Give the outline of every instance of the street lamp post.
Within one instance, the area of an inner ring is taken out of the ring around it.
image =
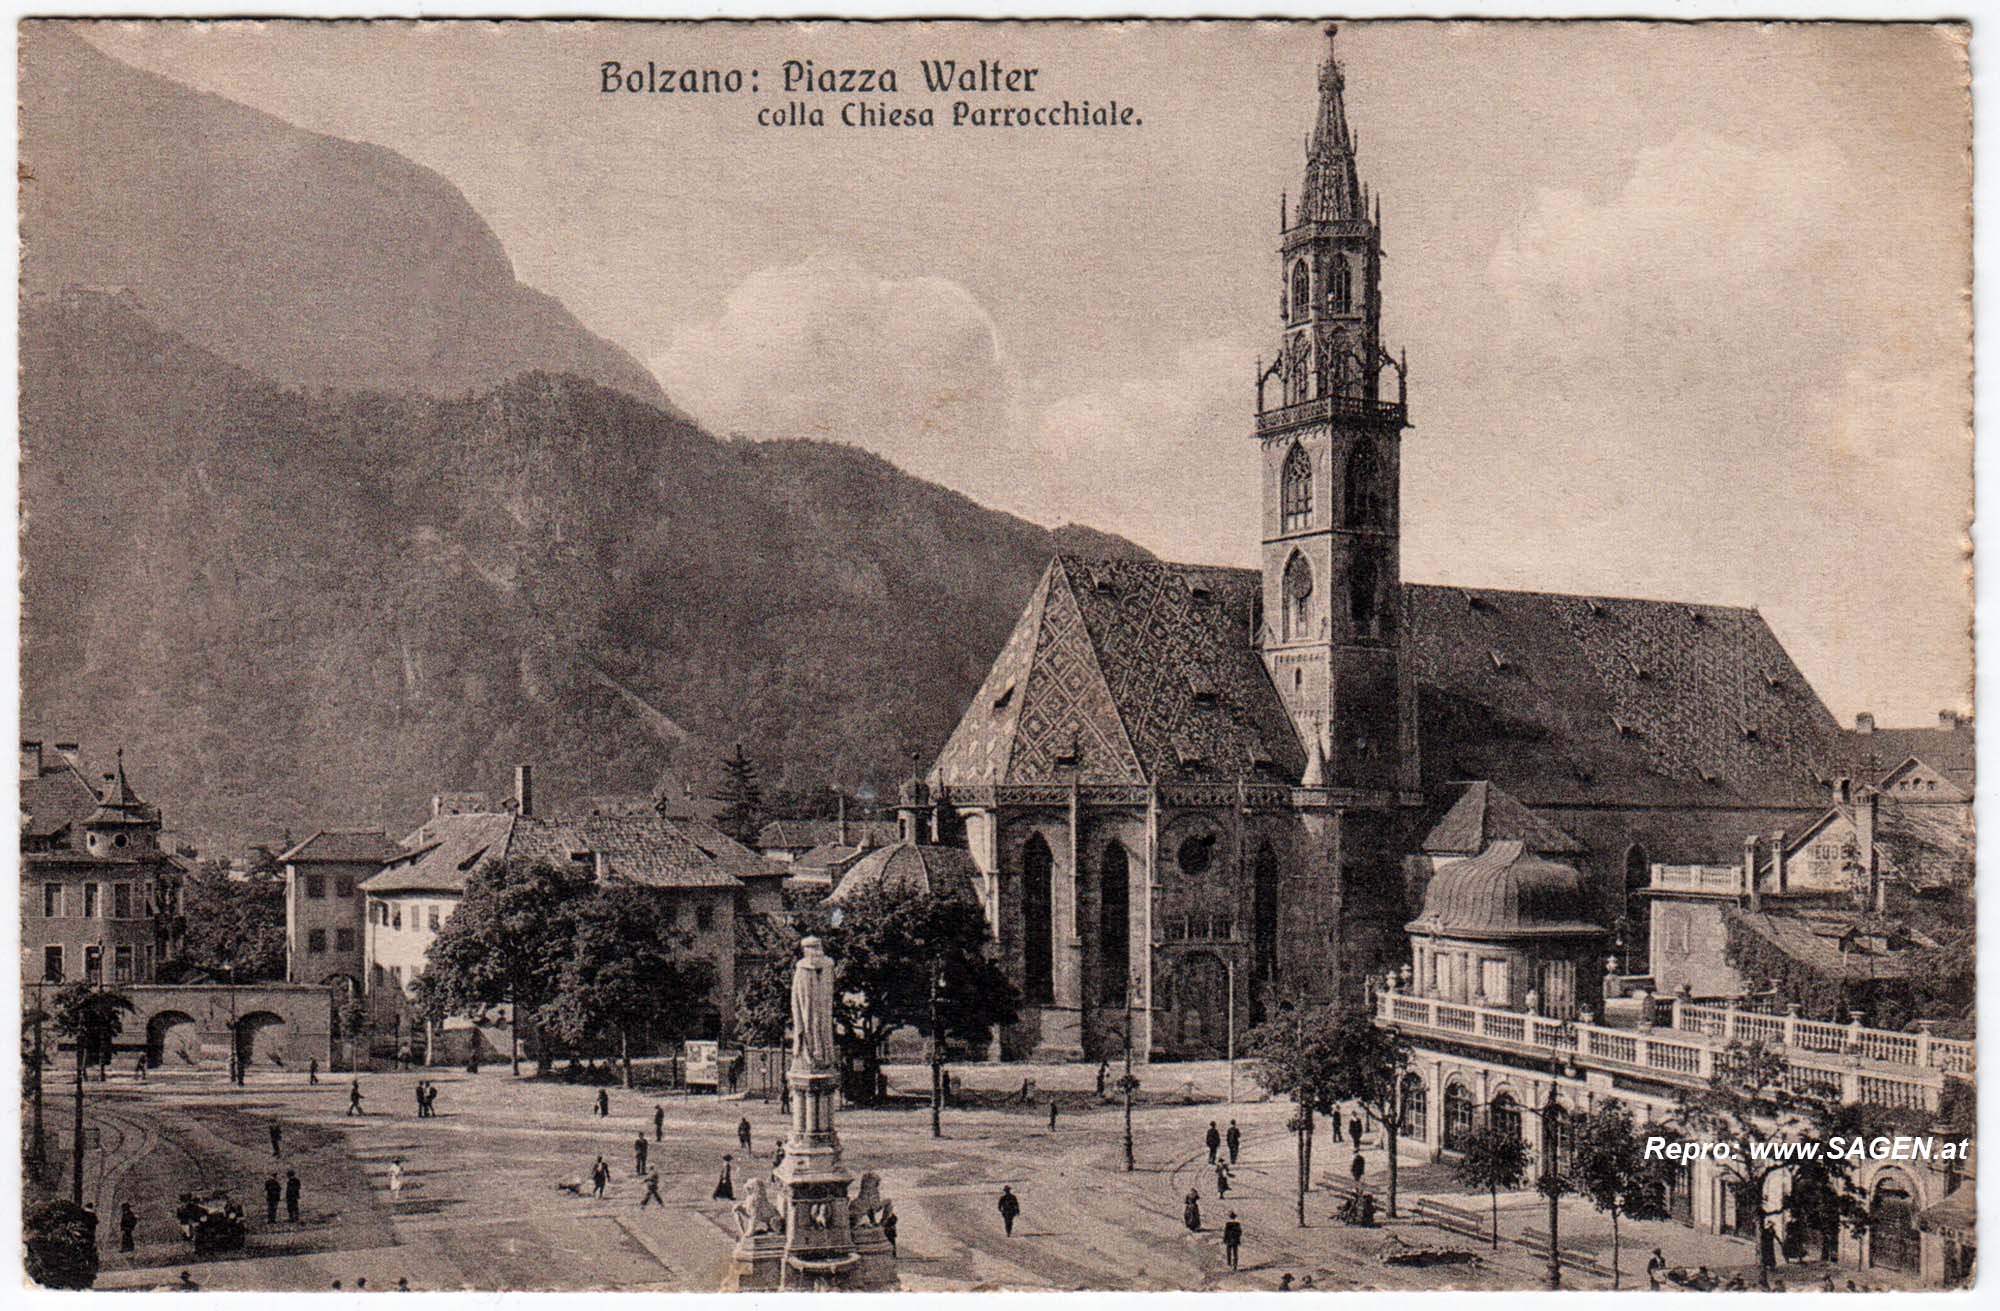
[[[45,1179],[48,1167],[44,1123],[43,1069],[46,1059],[44,1043],[45,1000],[45,984],[37,982],[34,1016],[34,1078],[32,1088],[32,1140],[28,1165],[33,1177],[39,1181]]]
[[[940,1002],[942,962],[936,962],[931,972],[929,1000],[930,1023],[931,1109],[931,1137],[941,1138],[942,1083],[944,1062],[943,1042],[940,1027]]]
[[[229,1033],[229,1062],[228,1066],[229,1080],[232,1085],[243,1086],[240,1036],[237,1030],[237,1006],[235,986],[233,957],[226,956],[222,963],[226,978],[230,1008]]]
[[[1549,1247],[1547,1274],[1547,1286],[1552,1290],[1562,1288],[1559,1242],[1559,1220],[1558,1153],[1560,1117],[1563,1112],[1557,1097],[1556,1079],[1552,1073],[1547,1096],[1541,1113],[1543,1184],[1548,1209]]]
[[[1119,1085],[1123,1096],[1124,1116],[1123,1150],[1126,1172],[1134,1172],[1135,1160],[1133,1130],[1133,1095],[1139,1083],[1132,1073],[1131,1003],[1128,989],[1125,1010],[1125,1022],[1121,1030],[1124,1064],[1124,1072]]]
[[[1229,1084],[1228,1103],[1233,1104],[1236,1098],[1235,995],[1235,963],[1231,958],[1223,957],[1226,979],[1227,998],[1226,1011],[1226,1046]]]

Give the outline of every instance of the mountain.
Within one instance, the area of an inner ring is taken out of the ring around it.
[[[593,381],[538,371],[458,398],[281,386],[160,325],[135,295],[75,292],[25,302],[21,340],[24,733],[82,741],[94,759],[123,744],[141,794],[165,807],[169,825],[211,844],[329,825],[413,822],[435,790],[503,787],[515,762],[536,763],[540,795],[552,801],[651,790],[666,773],[700,774],[718,752],[740,740],[773,784],[891,787],[942,744],[1003,642],[1048,557],[1058,549],[1144,555],[1127,542],[1083,529],[1046,530],[907,475],[856,448],[805,442],[720,442],[682,418]]]
[[[536,369],[573,374],[661,406],[667,402],[653,377],[626,352],[585,329],[560,302],[520,283],[499,240],[451,183],[392,151],[305,131],[272,116],[119,63],[96,50],[64,22],[23,23],[19,83],[23,292],[54,294],[67,286],[129,288],[161,323],[223,358],[284,383],[463,396]]]

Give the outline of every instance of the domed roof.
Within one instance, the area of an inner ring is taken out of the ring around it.
[[[870,852],[850,868],[827,900],[830,904],[846,903],[866,891],[878,887],[898,896],[928,895],[973,897],[978,871],[968,852],[958,848],[910,843],[899,843]]]
[[[1604,927],[1585,917],[1592,902],[1584,876],[1574,867],[1529,854],[1520,840],[1495,842],[1479,855],[1442,865],[1429,884],[1420,916],[1405,927],[1411,932],[1444,937],[1503,938],[1604,934]]]

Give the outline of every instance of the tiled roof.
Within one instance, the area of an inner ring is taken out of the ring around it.
[[[836,820],[798,819],[778,819],[767,822],[758,833],[756,845],[760,850],[791,849],[803,850],[840,842],[841,823]],[[870,845],[880,846],[892,843],[899,837],[896,821],[868,820],[847,820],[845,826],[849,844],[857,842],[864,833],[870,837]]]
[[[320,830],[278,857],[279,863],[307,863],[314,862],[380,864],[401,853],[402,849],[381,830]]]
[[[506,857],[515,817],[509,814],[478,813],[436,816],[403,840],[404,853],[360,885],[364,892],[372,894],[427,892],[462,893],[467,879],[482,860]]]
[[[898,896],[936,895],[974,897],[979,872],[969,853],[959,848],[900,843],[871,852],[848,871],[826,902],[838,905],[869,889],[878,887]]]
[[[1406,655],[1418,690],[1422,768],[1429,789],[1466,779],[1487,779],[1527,805],[1817,805],[1843,766],[1840,728],[1758,613],[1740,608],[1409,584],[1404,589]],[[1026,782],[1133,782],[1177,778],[1301,778],[1305,755],[1251,640],[1250,614],[1262,580],[1256,571],[1062,556],[1051,562],[981,688],[938,758],[932,781],[947,784]]]
[[[1976,736],[1973,720],[1961,719],[1950,726],[1930,726],[1914,728],[1878,728],[1865,733],[1849,729],[1842,734],[1852,774],[1865,781],[1876,784],[1914,755],[1954,781],[1970,787],[1975,777]]]
[[[1602,927],[1584,916],[1591,902],[1583,875],[1572,866],[1539,858],[1525,850],[1521,841],[1499,841],[1478,855],[1441,865],[1429,882],[1420,916],[1407,927],[1413,931],[1449,937],[1537,937],[1603,933]]]
[[[98,807],[98,796],[80,771],[61,760],[52,765],[45,762],[37,776],[20,780],[20,804],[23,820],[22,837],[46,837],[78,824]]]
[[[1556,826],[1536,817],[1507,792],[1483,780],[1469,783],[1447,813],[1434,825],[1423,841],[1421,850],[1431,855],[1474,855],[1496,841],[1519,840],[1528,851],[1544,855],[1580,854],[1587,849]]]
[[[1972,833],[1963,825],[1960,809],[1902,804],[1885,795],[1878,804],[1875,834],[1878,847],[1887,854],[1895,875],[1922,889],[1969,885],[1974,877],[1975,854]]]
[[[1751,911],[1733,908],[1724,911],[1726,922],[1750,932],[1824,978],[1846,982],[1906,978],[1911,967],[1907,951],[1879,955],[1841,949],[1841,944],[1858,926],[1856,917],[1822,916]]]

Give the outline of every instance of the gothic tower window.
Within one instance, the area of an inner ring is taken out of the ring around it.
[[[1045,840],[1037,833],[1025,845],[1022,856],[1023,990],[1028,1001],[1034,1004],[1050,1004],[1053,1000],[1053,938],[1052,927],[1053,901],[1052,888],[1053,856]]]
[[[1291,299],[1292,315],[1295,320],[1302,320],[1309,314],[1311,303],[1311,286],[1309,266],[1305,260],[1298,260],[1293,267],[1291,285]]]
[[[1308,339],[1303,333],[1293,338],[1286,378],[1286,398],[1288,404],[1295,404],[1310,399],[1312,351]]]
[[[1257,977],[1267,979],[1275,977],[1277,963],[1279,866],[1269,842],[1260,845],[1253,867],[1253,905],[1252,909],[1254,970]]]
[[[1283,530],[1290,531],[1309,527],[1312,516],[1312,459],[1302,446],[1294,445],[1284,462],[1282,473],[1281,503]]]
[[[1351,307],[1351,270],[1347,260],[1336,254],[1329,263],[1326,285],[1328,311],[1335,313],[1346,313]]]
[[[1101,975],[1100,998],[1106,1005],[1121,1005],[1126,1001],[1130,960],[1129,935],[1129,858],[1123,846],[1114,840],[1105,847],[1100,867],[1100,909]]]
[[[1377,562],[1372,554],[1361,553],[1354,556],[1349,569],[1349,599],[1350,615],[1355,635],[1361,637],[1376,637],[1379,627],[1379,607],[1378,603],[1379,577]]]
[[[1311,633],[1311,601],[1313,590],[1313,580],[1311,567],[1302,554],[1295,552],[1286,566],[1283,577],[1283,637],[1288,640],[1309,637]]]
[[[1351,527],[1378,527],[1382,525],[1384,514],[1381,471],[1374,444],[1364,440],[1357,444],[1349,456],[1344,469],[1343,506],[1344,522]]]

